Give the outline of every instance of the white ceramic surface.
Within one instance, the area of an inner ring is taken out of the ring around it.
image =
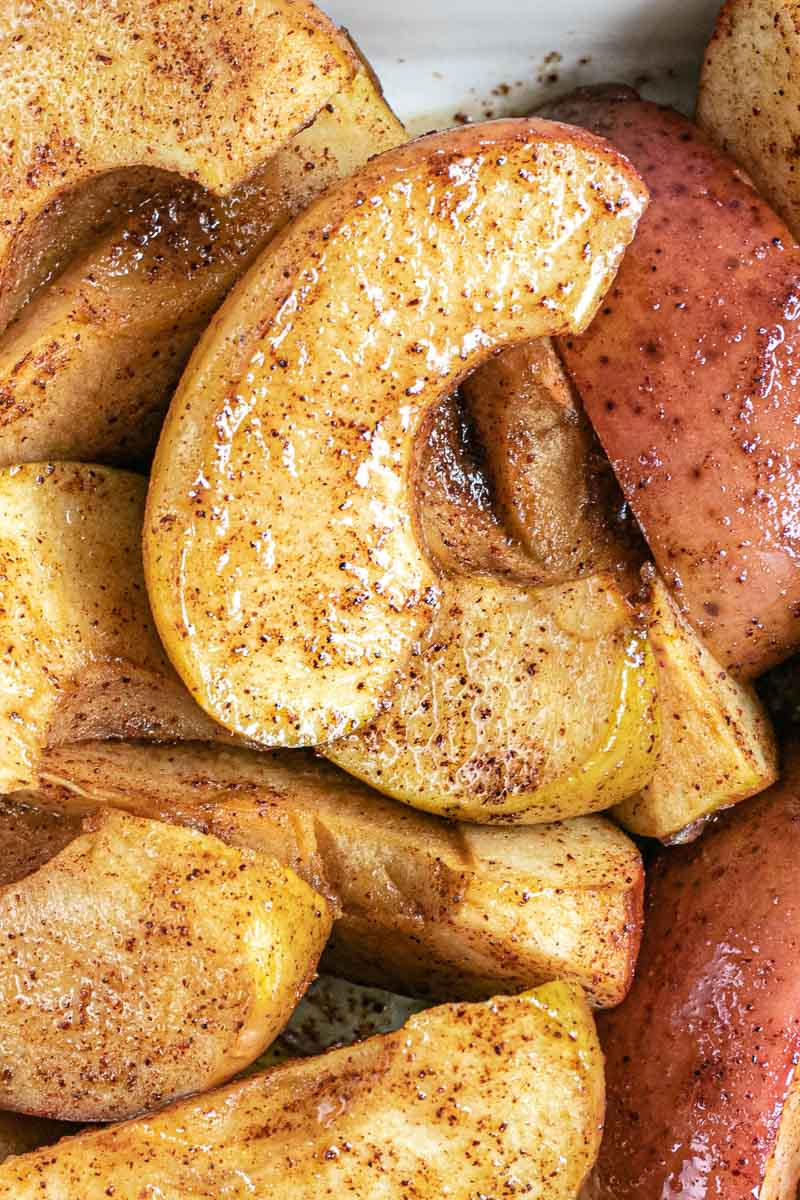
[[[472,118],[525,112],[542,99],[560,94],[579,83],[613,80],[640,84],[643,94],[691,109],[698,62],[720,0],[391,0],[322,0],[323,7],[352,33],[376,67],[391,103],[414,132],[453,124],[459,112]]]

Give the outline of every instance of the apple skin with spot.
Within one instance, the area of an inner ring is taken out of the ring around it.
[[[725,668],[742,678],[752,678],[791,654],[800,642],[800,492],[796,486],[800,449],[800,426],[797,421],[800,380],[800,250],[786,225],[755,192],[733,162],[714,148],[691,122],[675,112],[641,100],[630,88],[613,87],[582,90],[546,109],[548,115],[599,132],[633,161],[651,191],[651,203],[604,304],[586,334],[559,338],[559,349],[662,573],[687,616]]]
[[[724,815],[698,843],[661,852],[649,871],[643,943],[633,987],[623,1005],[599,1018],[601,1038],[607,1061],[608,1104],[605,1137],[591,1200],[653,1200],[657,1197],[689,1197],[693,1200],[785,1200],[796,1195],[800,1165],[796,1087],[791,1080],[800,1050],[800,875],[800,742],[784,746],[784,778],[765,793]]]

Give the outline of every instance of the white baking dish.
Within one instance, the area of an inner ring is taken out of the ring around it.
[[[720,0],[403,0],[399,3],[375,0],[321,0],[331,15],[348,27],[372,61],[382,79],[390,101],[414,133],[452,125],[459,113],[474,118],[524,113],[542,99],[564,92],[576,84],[612,80],[639,84],[645,95],[691,109],[698,63]]]

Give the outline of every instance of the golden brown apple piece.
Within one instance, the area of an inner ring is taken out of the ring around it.
[[[226,1080],[254,1060],[280,1030],[311,979],[332,923],[328,903],[290,870],[270,858],[226,846],[217,839],[193,830],[107,811],[88,819],[83,833],[31,875],[0,888],[0,1051],[4,1068],[0,1080],[0,1107],[81,1122],[118,1119]]]
[[[137,475],[80,464],[36,464],[0,470],[0,571],[2,575],[0,674],[0,793],[18,789],[35,780],[39,756],[46,745],[98,737],[213,738],[222,734],[192,701],[169,664],[154,630],[142,576],[140,541],[146,481]]]
[[[413,522],[412,468],[417,434],[426,414],[473,367],[500,345],[528,337],[585,328],[611,280],[647,199],[629,164],[599,139],[535,120],[510,120],[435,134],[378,157],[314,203],[258,260],[218,313],[195,353],[170,407],[153,468],[145,535],[146,571],[156,622],[169,654],[200,704],[226,727],[265,745],[310,745],[328,741],[370,720],[437,608],[438,589]]]
[[[379,86],[366,67],[360,67],[350,84],[327,103],[311,126],[295,137],[230,196],[220,197],[166,175],[152,187],[149,197],[99,238],[91,239],[66,270],[38,294],[0,340],[0,405],[5,416],[0,435],[0,465],[51,458],[140,464],[152,454],[168,400],[193,347],[223,297],[274,233],[332,182],[352,172],[370,156],[405,141],[405,130],[382,99]]]
[[[722,7],[704,58],[697,103],[697,119],[700,127],[744,168],[758,189],[782,216],[797,238],[800,233],[800,180],[797,173],[797,155],[800,142],[800,40],[796,4],[791,0],[729,0]]]
[[[656,577],[651,582],[652,593],[648,639],[656,661],[658,702],[661,719],[661,741],[656,769],[640,793],[634,794],[615,807],[613,815],[627,829],[639,835],[670,841],[686,841],[699,835],[713,813],[767,789],[778,777],[777,747],[767,712],[752,687],[733,679],[712,656],[678,610],[663,582]]]
[[[652,203],[601,311],[584,336],[561,338],[559,349],[662,573],[678,603],[722,666],[742,678],[756,676],[800,646],[799,495],[796,483],[799,449],[796,416],[800,251],[788,229],[695,126],[679,114],[641,100],[628,88],[585,89],[547,109],[550,113],[603,134],[638,164],[652,191]]]
[[[61,1141],[57,1147],[11,1160],[0,1166],[0,1199],[9,1200],[106,1199],[112,1187],[114,1200],[137,1200],[151,1192],[168,1200],[220,1196],[235,1200],[360,1196],[396,1200],[469,1200],[515,1192],[535,1200],[573,1200],[597,1153],[603,1118],[603,1068],[591,1015],[578,988],[552,983],[526,995],[473,1005],[447,1005],[413,1016],[402,1029],[316,1058],[298,1061],[128,1123]]]
[[[619,569],[634,566],[642,548],[625,520],[615,521],[620,499],[606,480],[598,491],[591,488],[596,468],[590,438],[573,420],[550,422],[557,411],[576,413],[578,405],[548,344],[532,342],[503,352],[473,375],[464,389],[484,439],[494,481],[504,499],[503,510],[541,570],[582,569],[582,559],[591,564],[593,546]],[[615,807],[615,816],[627,828],[640,835],[670,840],[696,837],[712,813],[766,788],[777,778],[776,748],[767,714],[751,688],[726,674],[679,611],[650,563],[642,569],[647,589],[648,642],[656,662],[661,735],[656,766],[647,784]],[[448,474],[457,479],[466,473],[451,448],[447,462],[434,474],[440,493]],[[436,505],[437,521],[441,522],[443,503]],[[454,519],[445,529],[465,527]],[[444,536],[428,540],[438,548]],[[574,546],[586,547],[576,559]],[[543,532],[541,542],[537,535],[539,521]]]
[[[326,970],[408,994],[475,999],[524,989],[557,978],[581,984],[597,1007],[619,1003],[630,985],[640,937],[643,872],[639,851],[621,831],[603,818],[588,818],[510,831],[451,824],[389,801],[329,764],[300,751],[257,753],[199,745],[163,746],[106,742],[52,748],[45,753],[37,790],[26,795],[26,800],[69,820],[108,804],[145,817],[191,825],[233,844],[275,856],[327,897],[339,913],[325,957]]]
[[[0,68],[4,80],[0,117],[4,132],[0,204],[0,328],[4,328],[37,285],[67,256],[82,223],[72,218],[63,229],[64,197],[79,202],[81,185],[90,184],[90,213],[98,209],[91,185],[103,173],[142,166],[180,174],[221,195],[231,191],[294,135],[354,75],[355,59],[340,31],[308,0],[255,0],[246,6],[227,0],[201,6],[182,0],[120,12],[105,0],[77,7],[65,0],[27,7],[22,21],[15,6],[7,6],[0,18]]]
[[[539,563],[545,581],[566,581],[607,570],[625,570],[643,559],[645,547],[620,493],[606,456],[600,448],[550,339],[543,339],[522,344],[495,356],[465,381],[461,389],[485,454],[494,497],[506,527],[521,542],[530,558]]]
[[[723,816],[696,844],[663,852],[649,872],[644,941],[633,987],[625,1004],[598,1022],[607,1063],[608,1116],[593,1200],[641,1200],[682,1195],[704,1200],[793,1200],[800,1178],[800,1128],[795,1077],[800,1044],[800,987],[796,965],[800,935],[797,861],[800,854],[800,753],[796,745],[785,747],[784,778],[774,788]]]
[[[383,711],[365,727],[323,748],[323,752],[351,773],[397,799],[446,817],[485,823],[533,823],[558,820],[608,808],[643,787],[655,769],[658,741],[654,667],[640,613],[626,598],[638,581],[608,572],[547,586],[538,583],[550,570],[540,557],[530,557],[501,533],[482,500],[488,483],[459,436],[459,409],[451,400],[442,406],[419,458],[418,494],[422,540],[440,559],[442,600],[429,628],[413,646],[410,664],[387,697]],[[577,464],[557,461],[553,470],[570,476],[579,491],[584,478]]]

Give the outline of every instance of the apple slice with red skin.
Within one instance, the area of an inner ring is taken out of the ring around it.
[[[582,89],[547,109],[547,114],[602,134],[632,159],[650,188],[653,199],[601,310],[585,335],[559,339],[560,352],[663,574],[689,619],[724,666],[741,677],[753,677],[787,656],[800,644],[800,491],[795,484],[800,463],[800,250],[787,227],[754,192],[731,160],[715,149],[692,123],[675,112],[640,100],[630,88]]]
[[[800,1052],[800,872],[800,742],[786,747],[783,781],[727,814],[698,843],[662,852],[649,872],[644,939],[633,987],[625,1003],[600,1019],[601,1039],[607,1059],[608,1106],[605,1137],[591,1200],[788,1200],[795,1197],[800,1171],[796,1081],[792,1080]]]

